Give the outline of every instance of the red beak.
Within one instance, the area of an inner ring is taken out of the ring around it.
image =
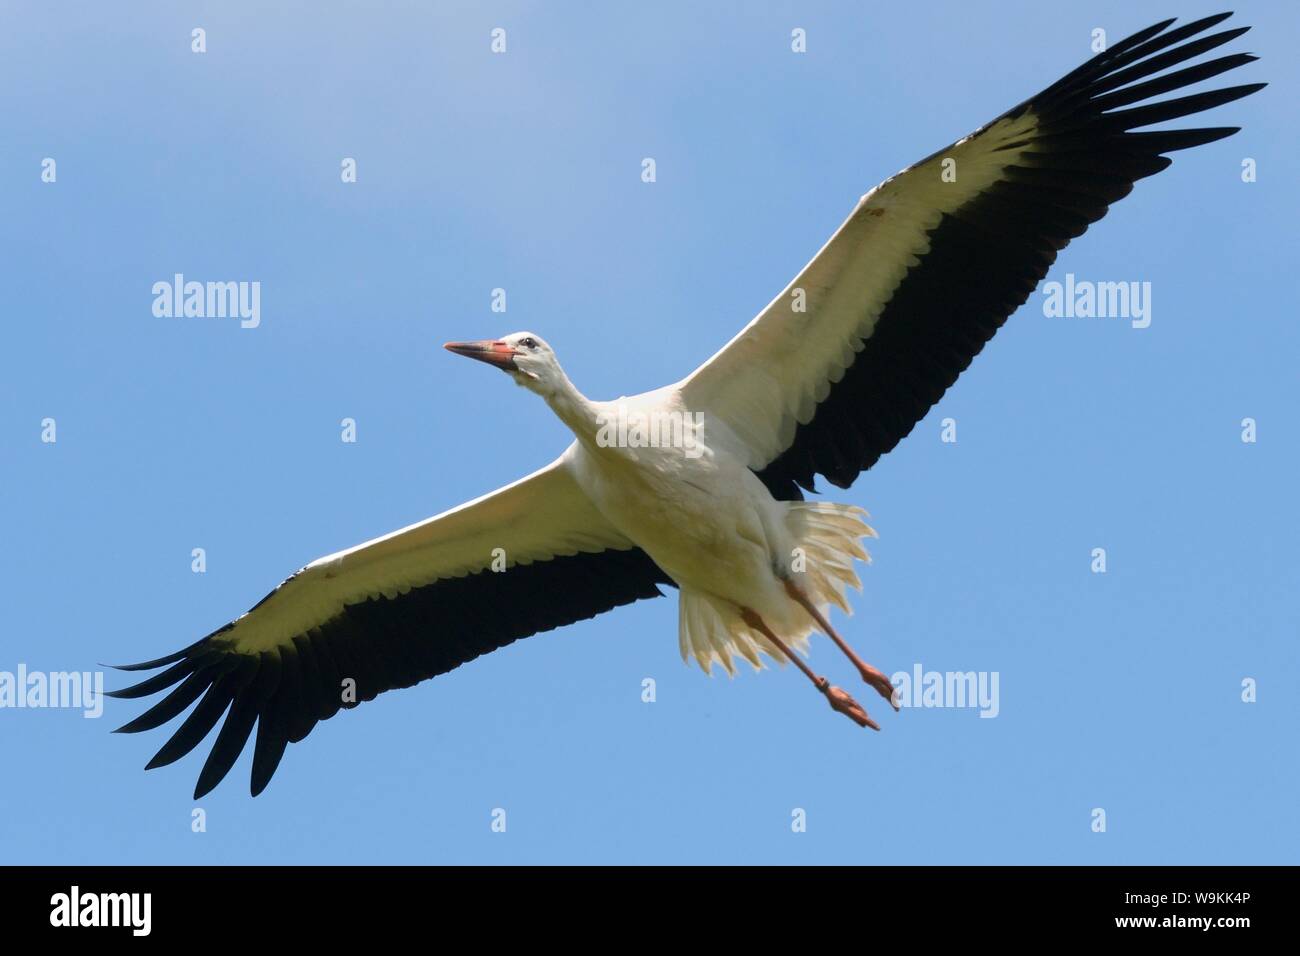
[[[453,353],[482,361],[507,371],[512,371],[516,369],[514,358],[517,353],[512,347],[501,341],[481,340],[475,341],[445,343],[444,348]]]

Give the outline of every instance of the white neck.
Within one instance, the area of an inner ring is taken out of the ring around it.
[[[599,427],[597,406],[583,395],[572,383],[563,372],[559,371],[560,382],[542,392],[545,400],[559,418],[584,445],[594,446]]]

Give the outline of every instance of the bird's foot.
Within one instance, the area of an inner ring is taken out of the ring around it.
[[[817,683],[818,688],[826,697],[832,709],[847,716],[860,726],[867,727],[879,731],[880,727],[868,714],[864,708],[856,702],[853,697],[839,687],[831,685],[825,677],[820,677]]]
[[[888,701],[895,711],[900,710],[895,695],[896,690],[887,676],[876,668],[857,659],[855,663],[864,682],[877,691],[884,699]]]
[[[813,618],[821,630],[828,635],[856,668],[864,681],[879,693],[897,711],[899,706],[894,697],[895,690],[888,677],[878,669],[864,662],[853,649],[839,634],[817,606],[795,582],[787,578],[783,581],[787,594],[804,608]]]

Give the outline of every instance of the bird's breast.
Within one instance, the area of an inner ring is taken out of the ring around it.
[[[682,455],[680,449],[625,448],[605,449],[585,449],[577,468],[580,483],[606,519],[651,556],[679,585],[717,593],[726,583],[764,573],[770,566],[770,547],[761,517],[762,509],[771,505],[770,495],[744,464],[724,454],[704,454],[693,458]]]

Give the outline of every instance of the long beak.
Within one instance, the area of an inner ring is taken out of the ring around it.
[[[487,340],[445,343],[444,348],[456,354],[479,360],[507,371],[516,371],[515,358],[516,352],[512,347],[501,341]]]

